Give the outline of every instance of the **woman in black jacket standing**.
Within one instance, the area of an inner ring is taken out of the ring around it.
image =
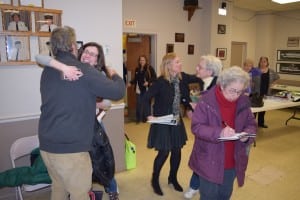
[[[138,66],[135,70],[135,74],[134,79],[130,81],[129,86],[133,83],[136,94],[136,123],[138,123],[142,121],[144,122],[147,120],[143,118],[142,99],[144,94],[152,83],[156,78],[156,74],[154,68],[150,65],[148,63],[147,59],[145,55],[141,55],[138,59]],[[150,101],[148,104],[150,108]]]
[[[182,192],[183,190],[177,179],[177,174],[181,159],[181,148],[186,144],[187,136],[184,124],[180,114],[180,86],[179,86],[181,79],[181,62],[175,53],[168,53],[163,58],[160,70],[161,70],[161,74],[144,95],[143,104],[145,108],[147,108],[147,104],[153,97],[154,101],[153,108],[153,113],[151,113],[151,109],[145,109],[145,113],[149,121],[158,117],[166,115],[173,114],[177,121],[176,125],[156,124],[151,124],[148,137],[148,148],[155,148],[158,152],[158,153],[154,161],[153,171],[151,183],[155,193],[162,196],[163,194],[159,184],[159,178],[160,172],[171,151],[170,164],[170,170],[168,180],[168,184],[172,184],[175,190]]]

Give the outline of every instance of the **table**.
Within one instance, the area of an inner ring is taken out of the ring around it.
[[[296,117],[297,107],[299,107],[300,106],[300,102],[293,102],[287,99],[276,97],[269,96],[265,99],[264,100],[264,106],[262,107],[252,107],[251,110],[254,113],[265,111],[280,109],[292,107],[294,108],[294,111],[291,117],[290,117],[286,120],[285,125],[287,125],[288,121],[292,119],[300,120],[300,118]],[[253,145],[256,146],[256,140],[255,140]]]
[[[295,119],[300,120],[300,118],[296,117],[296,113],[299,108],[296,107],[300,107],[300,102],[293,102],[287,99],[280,98],[276,97],[266,97],[268,98],[264,99],[264,106],[262,107],[252,107],[251,109],[253,113],[265,111],[280,109],[292,107],[294,108],[294,112],[291,117],[287,119],[285,124],[287,125],[288,121],[292,119]]]

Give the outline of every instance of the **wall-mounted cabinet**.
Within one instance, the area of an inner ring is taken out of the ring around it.
[[[18,0],[19,6],[13,6],[11,1],[7,1],[3,3],[0,3],[0,13],[2,18],[0,21],[0,65],[16,65],[33,64],[35,63],[34,56],[37,54],[50,54],[49,45],[49,39],[51,32],[54,29],[62,25],[61,19],[62,11],[53,9],[43,9],[43,1],[32,0],[28,1]]]

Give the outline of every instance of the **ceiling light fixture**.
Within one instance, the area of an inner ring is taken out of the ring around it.
[[[283,4],[292,3],[299,2],[300,0],[271,0],[276,3]]]
[[[226,6],[226,2],[222,2],[220,8],[218,10],[218,14],[224,16],[228,15],[227,14]]]

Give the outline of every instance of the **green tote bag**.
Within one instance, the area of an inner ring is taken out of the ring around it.
[[[136,145],[130,141],[127,135],[125,133],[125,159],[126,169],[128,170],[136,168]]]

